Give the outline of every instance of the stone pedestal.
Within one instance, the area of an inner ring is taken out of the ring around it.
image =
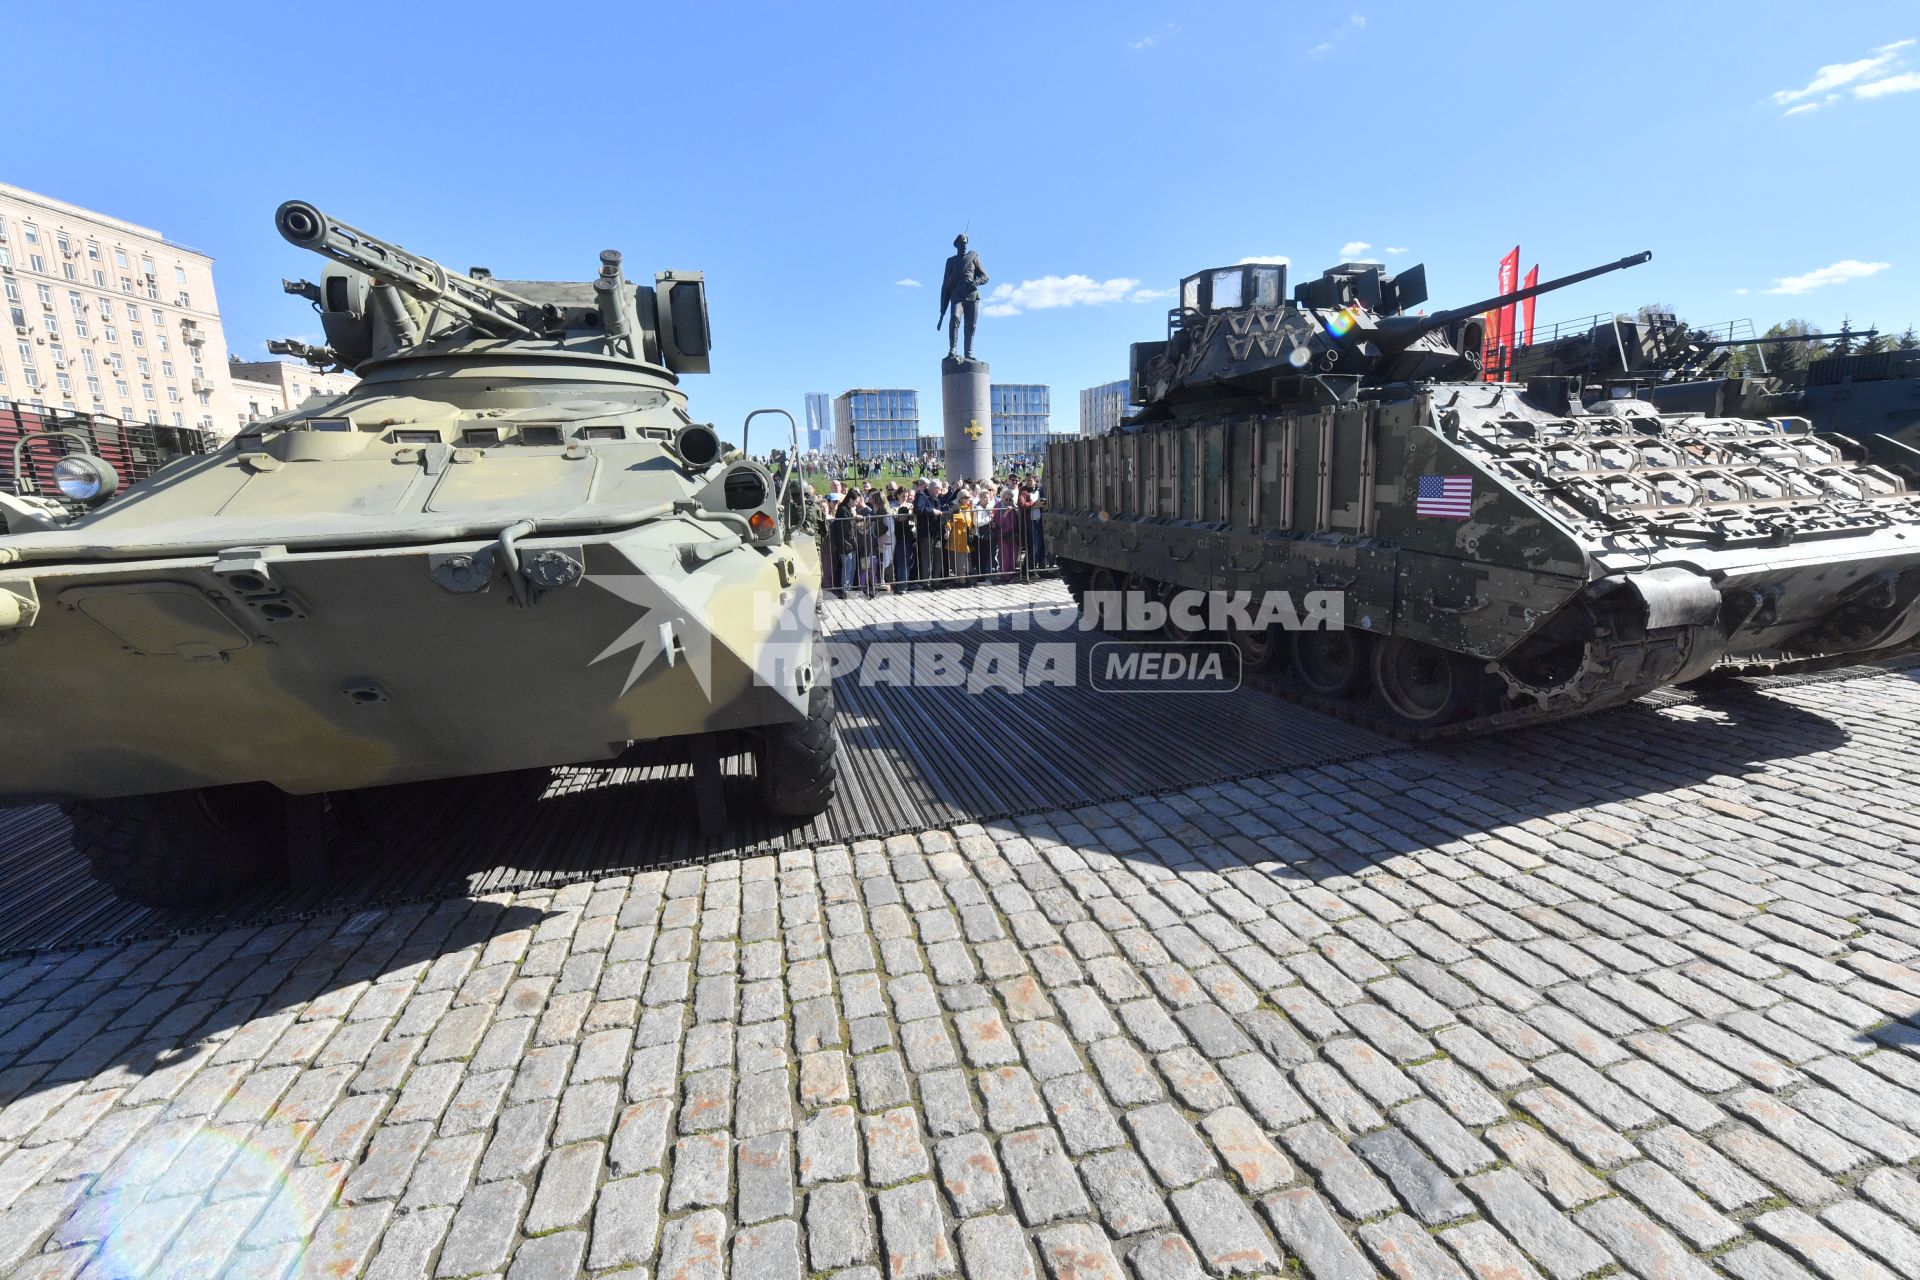
[[[989,479],[993,473],[993,459],[989,365],[985,362],[947,357],[942,360],[941,381],[946,475],[950,483]]]

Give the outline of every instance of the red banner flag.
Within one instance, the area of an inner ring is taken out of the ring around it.
[[[1512,292],[1517,286],[1520,250],[1517,246],[1501,260],[1499,274],[1499,292],[1504,293]],[[1516,306],[1510,303],[1502,309],[1500,329],[1505,343],[1509,351],[1517,344],[1519,336]],[[1506,374],[1508,362],[1503,361],[1502,374]]]
[[[1496,308],[1486,314],[1482,358],[1482,381],[1496,381],[1495,371],[1502,363],[1500,352],[1502,342],[1501,325],[1502,309]]]
[[[1521,303],[1522,313],[1522,323],[1524,335],[1523,345],[1532,346],[1534,338],[1535,312],[1535,298],[1528,298]],[[1527,273],[1522,288],[1532,288],[1538,284],[1539,268],[1537,264]]]

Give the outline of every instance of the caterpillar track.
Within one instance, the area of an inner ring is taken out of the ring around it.
[[[1472,737],[1484,733],[1520,729],[1622,706],[1674,681],[1696,646],[1709,640],[1705,628],[1684,628],[1631,641],[1608,635],[1596,636],[1585,648],[1578,669],[1566,679],[1549,686],[1530,684],[1495,663],[1487,663],[1488,695],[1494,695],[1495,682],[1506,690],[1496,705],[1463,719],[1436,726],[1416,726],[1405,723],[1375,701],[1370,685],[1345,698],[1316,695],[1284,670],[1284,655],[1261,668],[1249,663],[1244,670],[1244,684],[1377,733],[1414,745]],[[1167,630],[1148,636],[1108,628],[1106,633],[1124,640],[1162,640],[1219,641],[1220,635],[1182,636]],[[1070,569],[1065,577],[1076,606],[1084,611],[1085,589]],[[1839,661],[1834,666],[1854,666],[1857,662]]]

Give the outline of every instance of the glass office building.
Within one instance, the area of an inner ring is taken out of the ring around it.
[[[805,398],[805,417],[802,434],[802,448],[809,451],[821,451],[831,447],[834,439],[834,427],[832,397],[827,393],[806,393]]]
[[[992,384],[990,391],[993,454],[996,462],[1011,459],[1022,459],[1037,463],[1044,455],[1050,428],[1050,387],[1039,384]]]
[[[1102,436],[1116,428],[1132,411],[1129,403],[1130,387],[1128,379],[1119,380],[1082,390],[1080,394],[1080,435],[1085,436]]]
[[[864,459],[897,455],[905,457],[918,456],[920,435],[917,390],[897,389],[854,389],[842,394],[833,401],[833,447],[836,452]]]

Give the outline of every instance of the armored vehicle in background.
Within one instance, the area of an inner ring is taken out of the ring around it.
[[[1920,479],[1920,348],[1826,356],[1809,363],[1801,386],[1798,412],[1812,420],[1818,429],[1847,435],[1872,444],[1875,458]]]
[[[708,321],[702,276],[671,271],[634,285],[609,249],[590,283],[497,280],[482,270],[462,275],[291,201],[275,214],[282,236],[331,260],[318,281],[285,284],[318,310],[327,347],[275,346],[359,374],[355,389],[254,424],[211,454],[177,460],[115,500],[68,519],[37,503],[0,498],[8,522],[0,553],[0,787],[6,794],[60,797],[98,874],[130,897],[165,904],[229,893],[271,872],[303,798],[379,785],[616,758],[635,742],[676,739],[715,788],[721,753],[755,752],[766,804],[789,816],[824,810],[835,782],[832,691],[813,663],[820,569],[814,518],[801,490],[791,414],[784,450],[765,466],[736,449],[689,415],[680,377],[708,370]],[[98,499],[112,468],[80,456],[61,462],[68,498]]]
[[[1224,626],[1251,666],[1286,670],[1303,697],[1335,705],[1372,691],[1393,727],[1416,734],[1498,729],[1599,709],[1733,665],[1762,660],[1787,667],[1869,659],[1913,647],[1920,632],[1920,497],[1846,438],[1812,432],[1806,423],[1664,413],[1632,396],[1583,405],[1579,378],[1547,377],[1520,384],[1479,382],[1484,311],[1647,260],[1647,253],[1451,311],[1415,315],[1427,292],[1422,266],[1391,276],[1376,264],[1342,264],[1286,296],[1285,267],[1249,263],[1185,278],[1164,339],[1132,347],[1132,402],[1144,407],[1115,433],[1049,449],[1047,533],[1071,590],[1088,603],[1167,601],[1191,590],[1258,602],[1269,593],[1338,592],[1345,626],[1290,630],[1262,611],[1171,611],[1166,627]]]
[[[1663,411],[1759,416],[1796,415],[1808,419],[1816,430],[1848,436],[1863,443],[1874,460],[1912,480],[1920,481],[1920,350],[1897,350],[1822,355],[1790,374],[1721,377],[1689,371],[1649,385],[1644,394]],[[1829,333],[1808,338],[1833,338]]]
[[[1520,382],[1551,374],[1579,379],[1589,404],[1624,386],[1665,413],[1769,419],[1784,416],[1806,417],[1816,431],[1847,435],[1865,444],[1872,459],[1920,481],[1920,350],[1853,351],[1852,346],[1876,338],[1875,329],[1722,339],[1688,327],[1670,315],[1644,315],[1636,319],[1615,319],[1518,349],[1510,355],[1510,378]],[[1832,352],[1791,368],[1767,368],[1763,351],[1790,344],[1833,342]],[[1760,348],[1759,370],[1734,370],[1731,357],[1742,348]]]

